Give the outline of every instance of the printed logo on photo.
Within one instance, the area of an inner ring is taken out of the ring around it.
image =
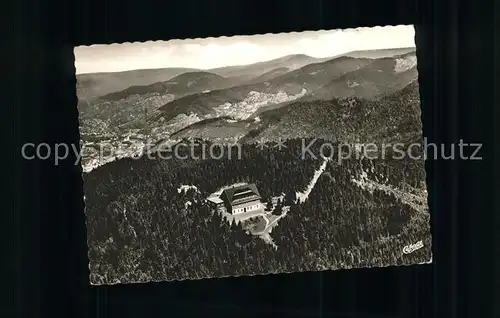
[[[424,247],[423,241],[419,241],[413,244],[409,245],[408,245],[403,248],[403,253],[406,254],[410,254]]]

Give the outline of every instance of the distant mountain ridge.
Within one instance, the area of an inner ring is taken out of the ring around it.
[[[356,51],[346,53],[333,57],[317,58],[302,54],[294,54],[271,60],[245,65],[230,66],[204,70],[192,68],[171,68],[149,69],[134,70],[118,72],[77,74],[77,94],[79,99],[91,101],[106,95],[124,90],[135,86],[140,87],[168,81],[175,77],[184,73],[195,72],[206,72],[225,77],[232,77],[240,82],[246,81],[252,83],[257,82],[256,77],[263,76],[262,80],[267,80],[272,78],[272,73],[265,76],[263,75],[274,70],[283,75],[285,68],[292,71],[311,64],[324,62],[335,58],[346,57],[374,59],[384,57],[391,57],[415,51],[415,48],[398,48],[395,49]]]
[[[260,76],[275,69],[285,67],[291,70],[300,68],[308,64],[321,62],[331,58],[316,58],[303,54],[293,54],[274,59],[267,61],[259,62],[246,65],[221,67],[208,70],[208,71],[225,77],[232,76],[238,76],[245,77],[249,79],[255,77]]]
[[[286,67],[279,67],[265,73],[248,81],[248,84],[251,84],[263,82],[267,81],[291,71],[292,70]]]
[[[173,68],[145,69],[106,73],[77,74],[77,94],[80,100],[93,100],[106,95],[124,90],[130,87],[137,86],[147,86],[156,83],[164,82],[184,73],[191,72],[206,72],[225,77],[233,77],[239,81],[246,81],[277,68],[284,67],[291,69],[299,68],[307,64],[326,60],[314,58],[301,54],[291,55],[267,61],[260,62],[247,65],[229,66],[205,70],[193,68]]]
[[[407,47],[405,48],[392,48],[386,49],[364,50],[352,51],[338,55],[337,57],[343,56],[359,58],[364,58],[377,59],[382,58],[393,57],[410,53],[415,53],[416,49],[415,47]]]
[[[196,69],[186,68],[163,68],[161,69],[155,69],[137,70],[108,73],[101,73],[79,74],[76,75],[77,83],[77,94],[79,99],[86,100],[94,100],[100,97],[111,93],[120,91],[135,85],[149,85],[158,82],[162,82],[187,72],[197,71]]]
[[[249,118],[252,111],[250,105],[260,104],[258,107],[253,107],[253,112],[259,112],[265,109],[281,106],[298,99],[306,101],[323,100],[354,96],[365,99],[373,99],[380,95],[395,92],[403,88],[418,76],[416,65],[416,58],[414,50],[407,53],[388,58],[372,59],[343,56],[318,63],[312,63],[295,70],[287,72],[265,81],[256,83],[189,95],[172,101],[159,108],[158,117],[168,121],[181,114],[195,114],[202,117],[235,116],[240,119]]]
[[[372,99],[383,94],[389,94],[405,87],[413,80],[418,77],[416,56],[413,51],[400,56],[388,57],[377,59],[368,65],[355,71],[343,75],[331,81],[311,94],[311,99],[320,99],[324,100],[353,96],[365,99]]]
[[[262,107],[266,105],[266,99],[272,104],[279,104],[284,102],[301,98],[306,94],[315,90],[330,82],[332,78],[336,78],[342,75],[359,69],[364,66],[368,65],[373,60],[365,59],[359,59],[347,57],[336,58],[319,63],[309,64],[298,69],[273,78],[268,81],[248,85],[236,86],[225,89],[190,95],[174,100],[159,108],[159,112],[158,117],[162,117],[167,121],[181,114],[195,114],[205,116],[218,116],[231,115],[222,111],[222,108],[232,108],[230,112],[234,113],[238,107],[247,110],[249,103],[260,102]],[[221,108],[221,112],[216,111],[218,107]]]
[[[122,91],[116,92],[104,96],[100,99],[107,100],[118,100],[123,99],[135,94],[139,94],[139,95],[151,93],[165,94],[166,93],[178,96],[183,96],[204,91],[206,90],[219,89],[233,85],[235,80],[223,77],[212,73],[201,71],[183,73],[167,81],[154,83],[150,85],[138,86],[132,86]]]

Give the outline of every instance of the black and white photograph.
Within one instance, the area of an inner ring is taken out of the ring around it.
[[[425,140],[422,130],[415,33],[413,25],[363,28],[109,44],[75,47],[75,57],[81,148],[79,159],[82,165],[90,279],[92,285],[139,283],[394,266],[419,265],[432,262],[431,234],[425,171]]]

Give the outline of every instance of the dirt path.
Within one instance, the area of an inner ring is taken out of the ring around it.
[[[325,170],[328,162],[331,158],[325,158],[322,164],[315,172],[307,188],[302,192],[297,192],[296,194],[299,201],[301,203],[305,202],[313,189],[318,180]]]
[[[368,191],[373,192],[374,189],[378,190],[383,191],[388,194],[391,194],[420,213],[428,213],[427,202],[427,197],[426,192],[423,192],[422,195],[418,195],[404,191],[395,187],[377,182],[368,178],[365,172],[363,172],[358,179],[353,178],[351,181],[361,188]]]

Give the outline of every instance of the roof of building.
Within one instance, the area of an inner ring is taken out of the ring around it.
[[[234,205],[254,200],[260,200],[261,196],[257,189],[256,185],[254,183],[230,188],[224,190],[221,196],[222,199],[227,201],[230,205]]]
[[[222,203],[223,201],[220,197],[214,196],[212,197],[208,197],[207,200],[212,202],[216,204]]]

